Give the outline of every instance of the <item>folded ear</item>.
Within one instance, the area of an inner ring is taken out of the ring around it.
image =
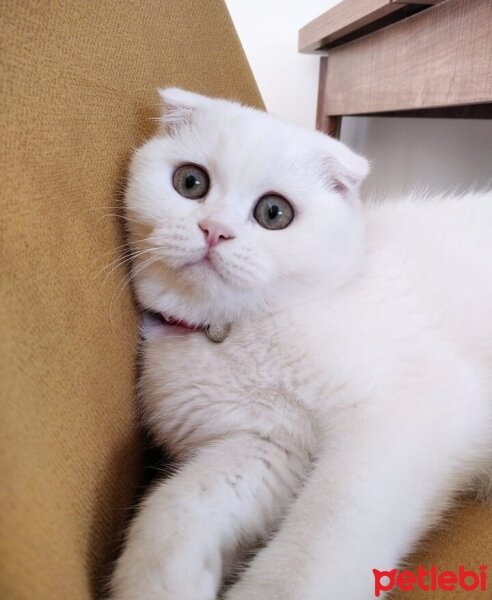
[[[163,110],[159,120],[165,132],[171,135],[175,134],[184,125],[192,119],[193,112],[207,104],[211,100],[205,96],[187,91],[179,88],[161,88],[158,91],[163,104]]]
[[[324,162],[329,180],[329,185],[342,194],[346,194],[350,191],[357,189],[368,174],[370,169],[368,160],[354,152],[341,142],[325,135],[324,148],[325,155]]]

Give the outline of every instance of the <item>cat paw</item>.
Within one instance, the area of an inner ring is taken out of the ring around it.
[[[254,583],[244,584],[240,582],[232,587],[225,595],[223,600],[299,600],[299,597],[291,590],[286,589],[282,582],[260,583]]]
[[[149,581],[148,578],[143,578],[137,583],[124,583],[116,587],[114,592],[110,595],[108,600],[212,600],[216,600],[217,596],[215,583],[211,580],[207,581],[207,577],[203,577],[198,585],[194,586],[185,581],[181,581],[180,585],[176,585],[172,582],[162,581],[160,577],[156,577],[153,581]]]
[[[218,582],[217,574],[212,568],[208,567],[205,560],[200,564],[185,559],[177,560],[169,555],[165,561],[160,557],[147,557],[146,563],[137,568],[135,564],[119,564],[113,576],[109,600],[216,600],[217,596]]]

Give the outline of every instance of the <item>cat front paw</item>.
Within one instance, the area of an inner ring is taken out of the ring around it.
[[[157,574],[141,578],[137,581],[129,581],[124,579],[113,587],[113,591],[108,600],[216,600],[217,596],[215,584],[209,574],[205,573],[200,579],[192,583],[185,577],[179,582],[163,578]]]
[[[205,560],[196,561],[193,556],[151,556],[147,554],[143,560],[133,561],[124,555],[118,564],[111,583],[111,593],[108,600],[217,600],[218,578],[217,571],[209,561]]]
[[[296,595],[295,590],[284,585],[282,581],[258,582],[251,581],[245,582],[240,581],[229,589],[222,600],[300,600],[300,597]]]

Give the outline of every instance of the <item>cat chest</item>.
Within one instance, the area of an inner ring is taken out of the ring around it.
[[[173,411],[181,404],[193,402],[208,407],[211,414],[215,411],[223,411],[227,406],[234,406],[237,411],[252,417],[272,419],[272,415],[278,417],[279,411],[290,415],[305,411],[309,400],[311,383],[316,379],[312,372],[312,364],[307,353],[300,345],[281,339],[276,335],[249,335],[233,337],[219,344],[214,344],[201,333],[194,333],[186,340],[169,340],[165,343],[155,343],[147,349],[145,362],[147,366],[145,379],[161,403]]]

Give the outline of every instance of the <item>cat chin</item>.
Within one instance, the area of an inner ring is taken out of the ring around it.
[[[211,258],[206,257],[198,261],[190,264],[179,272],[180,278],[188,283],[197,290],[198,294],[214,295],[222,293],[222,287],[227,287],[241,291],[241,290],[248,289],[232,276]]]
[[[135,281],[135,290],[140,305],[143,309],[162,314],[169,318],[185,321],[191,325],[198,326],[213,324],[233,323],[265,311],[268,302],[261,290],[245,289],[234,289],[225,283],[218,273],[212,271],[212,267],[196,265],[196,270],[193,266],[184,277],[185,268],[179,273],[168,273],[166,278],[137,277]]]
[[[359,260],[353,260],[351,266],[345,265],[341,273],[336,273],[332,270],[329,278],[317,278],[312,275],[308,278],[275,279],[245,283],[235,278],[233,274],[222,273],[213,262],[202,259],[176,269],[169,269],[152,274],[145,271],[135,277],[134,281],[137,298],[141,307],[155,313],[160,313],[168,318],[185,321],[191,325],[200,327],[210,324],[223,325],[260,317],[285,309],[290,305],[306,301],[310,295],[317,297],[328,295],[351,279],[360,267]]]

